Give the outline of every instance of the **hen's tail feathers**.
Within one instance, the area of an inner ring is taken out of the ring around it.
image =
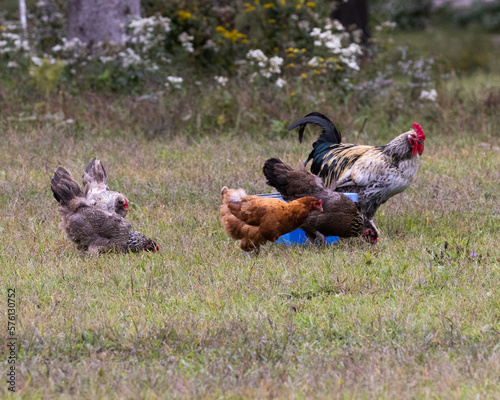
[[[70,172],[62,167],[58,167],[53,176],[51,180],[51,187],[54,197],[61,205],[65,206],[69,205],[69,202],[76,197],[80,197],[83,196],[82,190],[80,186],[73,178]]]
[[[155,243],[152,239],[139,232],[135,231],[130,231],[129,238],[127,242],[127,249],[133,252],[145,251],[156,252],[160,250],[160,246]]]
[[[341,133],[336,128],[334,124],[324,115],[320,113],[316,112],[312,112],[301,119],[296,121],[289,126],[288,129],[290,131],[295,128],[299,126],[299,140],[302,144],[304,131],[307,124],[316,124],[322,128],[322,133],[318,139],[317,143],[327,142],[335,144],[341,144]]]
[[[275,188],[280,192],[282,192],[288,184],[288,180],[287,173],[293,169],[287,165],[281,160],[278,158],[272,158],[265,161],[263,168],[263,172],[267,180],[266,184]]]
[[[243,197],[245,197],[247,194],[244,189],[228,189],[228,187],[224,186],[221,190],[221,194],[223,198],[223,203],[238,201]]]
[[[87,166],[84,173],[82,177],[83,179],[83,185],[91,184],[93,183],[98,184],[102,183],[107,186],[107,174],[103,165],[99,159],[95,158]]]

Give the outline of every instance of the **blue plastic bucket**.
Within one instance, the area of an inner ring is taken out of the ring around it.
[[[293,231],[280,237],[275,243],[279,243],[287,245],[300,244],[309,244],[310,242],[305,233],[302,229],[297,229]],[[339,236],[329,236],[325,238],[327,244],[332,244],[339,241]],[[283,200],[282,196],[278,193],[270,193],[268,194],[259,194],[258,196],[264,197],[268,197],[277,198]],[[343,193],[353,201],[356,202],[358,201],[358,197],[357,193]]]

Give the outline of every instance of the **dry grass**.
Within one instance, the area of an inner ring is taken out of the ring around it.
[[[366,109],[354,115],[351,104],[332,104],[332,98],[319,103],[266,100],[257,103],[248,93],[233,94],[242,117],[219,127],[210,111],[218,107],[198,101],[202,110],[188,122],[177,122],[175,136],[169,118],[162,122],[161,113],[173,104],[138,105],[126,99],[92,101],[87,97],[54,100],[43,107],[61,109],[77,124],[1,120],[0,166],[0,272],[5,286],[17,288],[20,348],[17,369],[17,398],[28,398],[306,398],[498,398],[500,391],[500,273],[499,229],[500,223],[500,158],[497,116],[489,105],[499,87],[490,86],[458,99],[454,88],[442,88],[439,113],[417,110],[414,115],[403,115],[389,128],[382,111]],[[316,108],[337,117],[348,141],[382,144],[384,140],[408,128],[408,121],[419,120],[427,133],[426,147],[417,181],[408,191],[389,201],[376,216],[384,238],[374,247],[359,239],[345,240],[331,248],[267,246],[258,258],[247,260],[241,253],[237,243],[225,237],[218,220],[220,186],[245,187],[251,194],[267,191],[260,168],[266,158],[277,155],[293,165],[307,156],[313,137],[307,134],[306,145],[299,145],[295,134],[282,138],[271,132],[272,118],[288,121]],[[110,175],[110,186],[125,193],[134,203],[127,219],[139,230],[157,239],[163,250],[158,254],[86,256],[78,253],[58,229],[57,207],[49,188],[50,175],[58,165],[64,165],[77,176],[92,157],[101,157]],[[366,135],[355,136],[363,111],[369,116]],[[194,104],[180,98],[177,103],[196,111]],[[3,102],[12,116],[16,108]],[[0,394],[6,396],[7,385],[2,384]],[[0,336],[0,345],[4,348],[5,334]]]

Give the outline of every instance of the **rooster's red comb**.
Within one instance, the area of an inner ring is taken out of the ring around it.
[[[425,136],[424,132],[422,128],[418,123],[414,122],[413,125],[413,129],[416,133],[419,140],[423,141],[425,140]]]

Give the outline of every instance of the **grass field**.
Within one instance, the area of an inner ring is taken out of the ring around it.
[[[162,103],[137,103],[127,98],[59,97],[35,105],[21,95],[1,93],[0,156],[0,257],[4,311],[7,304],[7,288],[16,288],[18,349],[16,398],[276,398],[497,398],[500,394],[500,141],[498,136],[500,93],[498,74],[480,74],[449,81],[439,89],[439,114],[415,108],[415,114],[398,116],[391,125],[380,108],[353,110],[349,101],[339,102],[327,96],[317,103],[308,100],[282,103],[256,102],[251,93],[233,93],[242,115],[219,125],[208,97],[201,101],[201,111],[187,122],[179,122],[179,116],[192,105],[172,98],[173,109]],[[264,160],[275,155],[295,166],[306,157],[317,132],[307,134],[303,145],[299,144],[295,132],[288,137],[272,131],[273,119],[287,123],[311,110],[323,111],[339,122],[347,142],[383,144],[419,120],[428,136],[417,181],[404,193],[390,200],[375,216],[383,237],[375,247],[359,239],[343,240],[332,248],[266,246],[258,257],[246,260],[236,242],[227,238],[218,220],[220,186],[243,187],[250,193],[268,192],[261,170]],[[156,239],[161,246],[161,253],[89,256],[78,253],[58,228],[57,202],[51,196],[49,181],[56,166],[64,165],[78,177],[87,163],[96,156],[102,159],[108,171],[111,187],[126,194],[133,204],[127,218],[136,229]],[[32,107],[51,112],[61,111],[76,123],[26,119]],[[1,313],[0,345],[7,355],[7,311]],[[7,397],[7,384],[3,371],[0,397]],[[367,115],[366,134],[358,132]]]

